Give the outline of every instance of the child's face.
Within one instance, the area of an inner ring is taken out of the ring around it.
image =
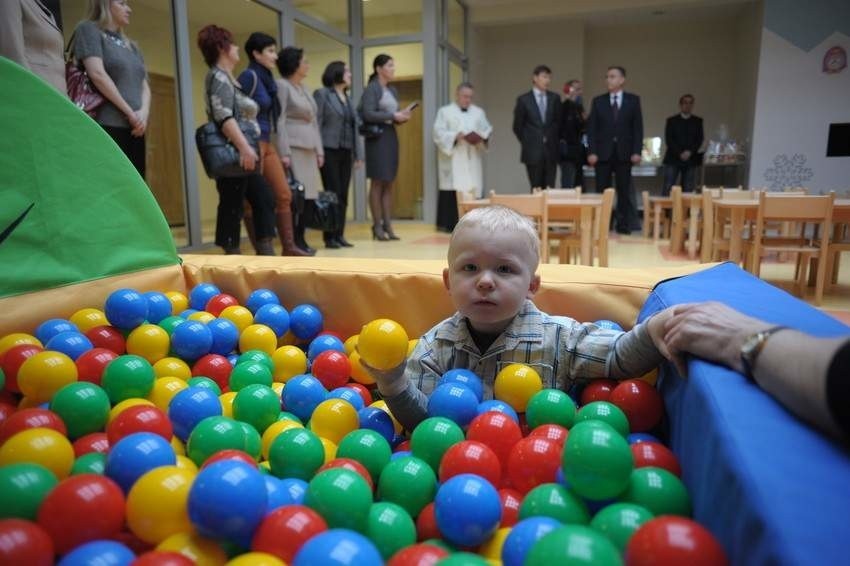
[[[521,238],[509,233],[494,233],[472,225],[455,234],[449,254],[449,267],[443,271],[444,282],[458,311],[468,318],[474,329],[480,332],[495,333],[503,331],[520,310],[526,298],[531,298],[539,287],[540,279],[534,272],[536,265],[534,255]]]

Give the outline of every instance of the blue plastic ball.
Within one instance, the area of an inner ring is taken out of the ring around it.
[[[311,375],[306,374],[293,377],[286,384],[283,390],[281,398],[283,409],[292,413],[304,422],[310,419],[313,412],[318,405],[327,398],[328,392],[318,379]]]
[[[513,420],[519,424],[519,417],[516,411],[508,404],[502,401],[493,399],[485,401],[479,404],[477,411],[479,415],[490,411],[494,411],[506,414]]]
[[[357,532],[345,529],[331,529],[315,536],[307,541],[299,550],[295,556],[292,566],[314,566],[320,564],[324,566],[349,566],[353,565],[362,566],[382,566],[384,562],[378,550],[370,540]]]
[[[264,478],[267,496],[267,503],[266,514],[280,507],[294,504],[290,493],[284,487],[282,482],[284,481],[270,474],[264,474]]]
[[[148,313],[147,320],[152,324],[157,324],[162,320],[172,315],[172,304],[168,297],[163,293],[156,291],[150,291],[143,294],[148,303]]]
[[[189,307],[198,311],[203,311],[208,301],[213,297],[221,293],[220,289],[217,286],[210,283],[201,283],[192,288],[189,294]]]
[[[110,540],[95,540],[78,546],[68,553],[58,562],[56,566],[128,566],[136,559],[136,555],[124,544]]]
[[[248,297],[245,304],[252,314],[256,314],[257,312],[262,306],[271,304],[274,305],[281,305],[280,301],[277,295],[272,291],[268,289],[255,289]]]
[[[505,540],[502,549],[502,562],[504,566],[522,566],[528,553],[537,541],[550,532],[562,526],[560,522],[550,517],[536,516],[519,521],[514,525]]]
[[[602,319],[603,320],[598,320],[594,322],[595,325],[603,329],[608,330],[623,331],[623,328],[619,324],[615,322],[610,320]]]
[[[189,316],[190,316],[195,313],[200,312],[199,310],[191,308],[189,308],[179,313],[180,317],[188,320]]]
[[[213,343],[213,335],[207,325],[197,321],[188,321],[175,327],[171,336],[171,350],[179,357],[188,361],[193,361],[209,353]]]
[[[124,330],[129,330],[137,327],[145,322],[148,314],[148,301],[144,296],[134,289],[118,289],[110,294],[105,303],[104,309],[105,315],[110,324],[115,327]]]
[[[478,413],[478,399],[472,389],[456,383],[448,383],[438,386],[432,393],[428,402],[427,413],[429,417],[445,417],[455,422],[462,427],[466,427]]]
[[[355,389],[348,387],[338,387],[329,392],[327,398],[336,398],[344,400],[348,402],[358,411],[362,410],[366,406],[362,397]]]
[[[235,367],[239,361],[240,355],[235,353],[233,353],[226,356],[228,361],[232,367]]]
[[[290,317],[289,313],[283,306],[275,304],[267,304],[259,308],[255,314],[253,323],[258,324],[264,324],[273,330],[278,338],[284,336],[290,328]]]
[[[169,442],[157,434],[146,432],[140,432],[131,434],[119,440],[108,452],[105,469],[105,475],[114,481],[127,493],[136,481],[148,471],[161,466],[176,465],[176,456],[173,448]]]
[[[53,318],[45,321],[38,326],[35,331],[35,336],[42,344],[46,344],[55,336],[64,332],[79,332],[79,328],[68,320],[57,318]]]
[[[206,325],[212,335],[212,344],[209,352],[221,355],[227,355],[235,350],[239,339],[239,331],[237,326],[230,320],[223,318],[218,318],[211,321]]]
[[[642,432],[636,433],[631,433],[627,436],[627,440],[630,445],[633,444],[643,442],[653,442],[663,444],[657,437],[651,434]]]
[[[460,368],[447,371],[441,376],[437,382],[437,386],[449,383],[455,383],[467,386],[474,392],[479,402],[483,400],[484,389],[481,379],[475,373],[470,370]]]
[[[321,331],[323,327],[323,317],[319,309],[312,305],[307,304],[303,304],[295,307],[290,314],[290,329],[295,336],[301,340],[310,340],[317,336]]]
[[[226,460],[216,462],[202,469],[195,478],[189,492],[187,507],[190,520],[199,534],[212,538],[222,538],[249,548],[254,531],[266,514],[268,503],[266,483],[263,474],[255,468],[243,462],[235,460]]]
[[[93,345],[89,339],[82,333],[74,331],[67,331],[54,335],[45,345],[45,349],[57,351],[65,354],[69,357],[74,360],[87,351],[92,349]]]
[[[281,490],[286,496],[287,505],[299,505],[303,504],[309,484],[305,481],[297,478],[286,478],[279,480],[281,489]]]
[[[169,403],[168,416],[173,425],[174,434],[183,442],[187,441],[192,431],[199,422],[208,417],[222,415],[222,408],[220,400],[214,390],[193,385],[177,393]]]
[[[359,425],[360,429],[369,429],[377,432],[386,439],[388,443],[392,443],[395,436],[394,424],[389,414],[382,410],[375,407],[364,407],[358,411]]]
[[[482,477],[474,474],[460,474],[449,479],[439,487],[435,500],[435,516],[438,529],[446,540],[458,546],[478,546],[490,538],[499,526],[502,511],[500,497],[495,487]]]
[[[399,451],[391,453],[390,461],[392,461],[401,458],[412,456],[412,452],[408,450],[402,450],[404,451]]]
[[[308,348],[308,358],[311,360],[315,359],[318,355],[325,351],[332,350],[342,353],[346,353],[343,342],[335,336],[328,334],[322,334],[312,340]]]

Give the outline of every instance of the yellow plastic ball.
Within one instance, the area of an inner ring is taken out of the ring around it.
[[[140,539],[150,544],[156,545],[173,535],[181,532],[188,531],[192,528],[188,513],[187,502],[190,489],[197,473],[177,466],[163,466],[154,469],[141,476],[130,489],[126,502],[126,518],[128,527]]]
[[[0,340],[0,358],[9,349],[15,346],[27,344],[43,347],[43,343],[34,336],[24,333],[14,333],[3,336]]]
[[[193,474],[197,474],[199,470],[198,466],[186,455],[176,455],[176,462],[175,466],[182,470],[193,473]]]
[[[511,531],[511,527],[504,527],[497,530],[489,540],[479,547],[478,553],[488,560],[501,560],[502,552],[505,540]]]
[[[305,353],[300,348],[290,345],[286,345],[276,349],[272,355],[272,359],[274,366],[273,375],[275,382],[285,383],[294,376],[304,374],[307,368],[307,358]]]
[[[349,358],[351,369],[351,378],[358,383],[365,385],[370,385],[375,383],[375,379],[363,366],[361,362],[361,357],[359,353],[355,351],[350,354]]]
[[[128,354],[136,355],[145,359],[152,364],[164,358],[168,355],[170,346],[170,338],[168,333],[162,328],[156,325],[150,324],[143,324],[132,330],[126,340],[126,349]]]
[[[396,434],[400,434],[403,430],[401,423],[397,420],[388,407],[384,400],[379,400],[374,402],[369,406],[372,407],[377,408],[383,411],[389,415],[394,425],[394,429]]]
[[[233,418],[233,402],[238,392],[229,391],[224,393],[219,396],[222,408],[222,415],[229,418]]]
[[[31,408],[35,408],[39,407],[42,403],[40,403],[29,398],[24,396],[20,400],[17,406],[18,410],[22,410]]]
[[[156,550],[169,552],[177,552],[186,556],[198,566],[220,566],[227,562],[227,554],[218,543],[213,540],[203,537],[190,531],[184,531],[170,536],[156,546]]]
[[[183,380],[173,376],[171,377],[161,377],[156,379],[150,393],[148,394],[147,399],[153,403],[158,408],[167,414],[169,404],[174,396],[181,391],[188,388],[188,384]]]
[[[359,420],[357,410],[347,401],[340,399],[327,399],[319,404],[313,412],[310,421],[310,427],[319,437],[329,440],[337,445],[345,435],[359,428]]]
[[[283,397],[282,396],[282,392],[285,386],[285,384],[280,382],[274,381],[276,382],[273,382],[271,387],[278,397],[279,398]]]
[[[419,339],[410,339],[408,342],[407,358],[411,355],[415,348],[418,343]]]
[[[205,311],[199,311],[189,315],[187,320],[202,322],[203,324],[207,324],[214,320],[215,320],[215,316]]]
[[[245,307],[238,305],[234,305],[224,308],[219,315],[220,318],[224,318],[229,320],[235,324],[240,333],[253,323],[253,315],[250,310]]]
[[[8,438],[0,447],[0,467],[11,464],[20,463],[35,463],[43,466],[52,472],[60,481],[68,476],[75,458],[74,450],[68,438],[53,429],[43,428],[34,428],[21,431]]]
[[[109,323],[103,311],[95,308],[84,308],[75,312],[68,320],[77,326],[80,332],[84,333],[95,327],[109,325]]]
[[[121,401],[113,406],[109,413],[107,423],[111,422],[115,417],[126,409],[134,406],[141,405],[156,406],[152,401],[142,398],[131,398]]]
[[[656,368],[645,374],[640,378],[648,383],[654,387],[656,383],[658,378],[658,369]]]
[[[261,453],[264,459],[268,460],[271,445],[278,436],[285,431],[294,428],[303,428],[303,425],[293,420],[286,419],[277,421],[266,428],[262,435],[261,442]]]
[[[189,303],[187,296],[181,292],[173,291],[169,291],[164,293],[171,303],[172,307],[171,313],[173,316],[178,315],[182,312],[188,309]]]
[[[176,436],[172,436],[170,443],[174,451],[177,456],[185,456],[186,452],[184,443],[178,438]]]
[[[506,366],[497,374],[494,385],[494,398],[505,402],[518,412],[524,412],[529,401],[532,396],[543,389],[542,381],[538,373],[529,366],[517,363]]]
[[[258,552],[250,552],[236,556],[224,566],[286,566],[286,563],[277,557],[268,553]]]
[[[354,352],[356,351],[357,346],[359,339],[359,334],[355,334],[348,338],[344,343],[344,349],[346,354],[350,356]]]
[[[327,463],[336,458],[336,455],[338,447],[337,444],[326,438],[320,437],[321,442],[324,450],[324,463]]]
[[[408,335],[402,326],[396,322],[389,319],[378,319],[370,322],[364,326],[360,333],[357,348],[363,361],[370,366],[380,370],[387,370],[397,367],[405,360],[408,348]]]
[[[38,403],[48,402],[58,390],[67,385],[77,381],[78,377],[77,367],[72,359],[63,353],[54,351],[42,351],[29,358],[20,366],[17,377],[18,385],[21,392],[32,401]]]
[[[191,369],[185,361],[175,357],[164,357],[153,364],[154,373],[156,377],[176,377],[187,382],[192,376]]]
[[[249,350],[260,350],[272,356],[277,348],[277,336],[271,328],[262,324],[252,324],[246,328],[240,333],[239,342],[239,348],[241,352],[245,352]]]

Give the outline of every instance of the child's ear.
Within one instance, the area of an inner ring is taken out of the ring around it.
[[[528,292],[526,297],[530,299],[534,297],[533,296],[539,289],[541,283],[541,279],[540,275],[536,274],[532,277],[530,282]]]
[[[448,268],[444,268],[442,273],[444,285],[447,290],[450,290],[449,272]]]

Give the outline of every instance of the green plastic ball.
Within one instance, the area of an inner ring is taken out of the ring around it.
[[[111,407],[109,398],[104,389],[94,383],[86,382],[75,382],[64,386],[56,392],[50,402],[50,409],[61,417],[67,428],[68,437],[73,440],[94,432],[102,431],[106,425]]]
[[[221,388],[215,381],[210,378],[202,376],[198,376],[188,379],[187,384],[191,387],[199,387],[207,389],[214,393],[217,397],[221,395]]]
[[[105,467],[107,457],[104,453],[92,452],[83,455],[76,459],[70,471],[70,475],[91,474],[104,475]]]
[[[578,412],[576,419],[577,423],[590,420],[597,420],[607,423],[625,438],[630,432],[628,420],[625,414],[620,408],[613,404],[605,401],[596,401],[583,406]]]
[[[252,362],[255,363],[260,363],[264,365],[272,372],[274,371],[274,363],[270,355],[260,350],[249,350],[241,354],[237,360],[236,365]]]
[[[458,552],[442,558],[436,562],[436,566],[488,566],[491,564],[486,559],[479,555],[468,552]]]
[[[529,491],[523,499],[520,507],[519,516],[520,520],[532,517],[541,516],[553,518],[564,524],[588,524],[590,517],[585,503],[578,497],[562,485],[551,483],[540,485]]]
[[[458,424],[449,419],[442,417],[432,417],[422,421],[413,431],[410,444],[412,454],[428,463],[437,474],[441,460],[446,451],[452,446],[465,439],[464,433]]]
[[[272,424],[276,421],[280,411],[280,400],[272,388],[264,385],[253,384],[242,388],[235,396],[232,407],[234,418],[251,425],[261,434]]]
[[[262,441],[261,436],[257,430],[253,426],[241,421],[237,421],[245,434],[245,441],[242,450],[248,454],[256,460],[260,459],[262,447]]]
[[[33,463],[15,463],[0,467],[0,519],[15,518],[35,521],[39,507],[46,496],[59,482],[53,472],[41,465]]]
[[[614,498],[627,488],[634,464],[632,453],[625,438],[607,424],[593,420],[576,423],[571,429],[564,448],[562,464],[565,480],[578,495],[591,500],[600,500]]]
[[[309,481],[323,464],[325,455],[323,444],[316,434],[306,429],[300,428],[286,430],[278,435],[272,443],[269,452],[269,458],[272,474],[280,478],[294,478]]]
[[[683,483],[678,477],[665,469],[653,467],[637,468],[632,473],[628,482],[627,489],[617,498],[621,501],[633,503],[644,507],[656,516],[665,515],[678,515],[688,517],[691,513],[691,505],[689,496]]]
[[[128,354],[120,356],[109,363],[103,373],[101,385],[106,392],[113,406],[121,401],[131,398],[146,398],[153,387],[155,379],[155,373],[151,364],[142,357]]]
[[[245,432],[236,420],[222,416],[211,416],[202,420],[191,432],[186,447],[186,455],[200,468],[208,458],[217,452],[226,449],[243,450],[245,443]]]
[[[166,331],[170,337],[177,325],[184,323],[187,320],[180,316],[175,315],[164,318],[157,324]]]
[[[387,560],[400,549],[416,543],[417,535],[416,527],[412,518],[402,507],[390,502],[377,502],[370,507],[366,536],[375,544],[383,558]]]
[[[339,443],[336,454],[337,458],[350,458],[362,464],[368,471],[374,483],[377,484],[384,469],[390,461],[392,454],[391,447],[385,438],[378,432],[367,429],[362,429],[349,432]]]
[[[604,535],[617,547],[620,552],[624,552],[630,538],[640,526],[654,517],[650,511],[639,505],[628,503],[613,503],[598,511],[591,521],[590,526]]]
[[[384,501],[388,501],[398,504],[408,512],[411,517],[417,517],[421,511],[429,502],[433,501],[436,491],[437,476],[429,464],[423,460],[414,456],[406,456],[391,461],[385,467],[380,476],[378,487],[379,498]]]
[[[555,389],[545,389],[531,396],[526,409],[526,417],[528,426],[532,430],[543,424],[557,424],[568,429],[572,427],[576,414],[576,405],[566,392]]]
[[[566,525],[549,532],[533,545],[527,555],[523,566],[550,566],[557,564],[604,566],[622,566],[623,562],[617,549],[612,542],[599,533],[586,526],[576,525]]]
[[[332,468],[315,475],[309,483],[305,496],[304,504],[317,512],[324,518],[330,529],[339,528],[349,529],[365,534],[369,525],[370,515],[370,510],[373,504],[372,491],[364,478],[355,472],[342,468]]]
[[[266,386],[270,388],[273,382],[273,378],[272,371],[263,363],[251,361],[247,361],[236,365],[231,372],[229,380],[229,386],[231,391],[238,392],[247,386],[257,384]]]

